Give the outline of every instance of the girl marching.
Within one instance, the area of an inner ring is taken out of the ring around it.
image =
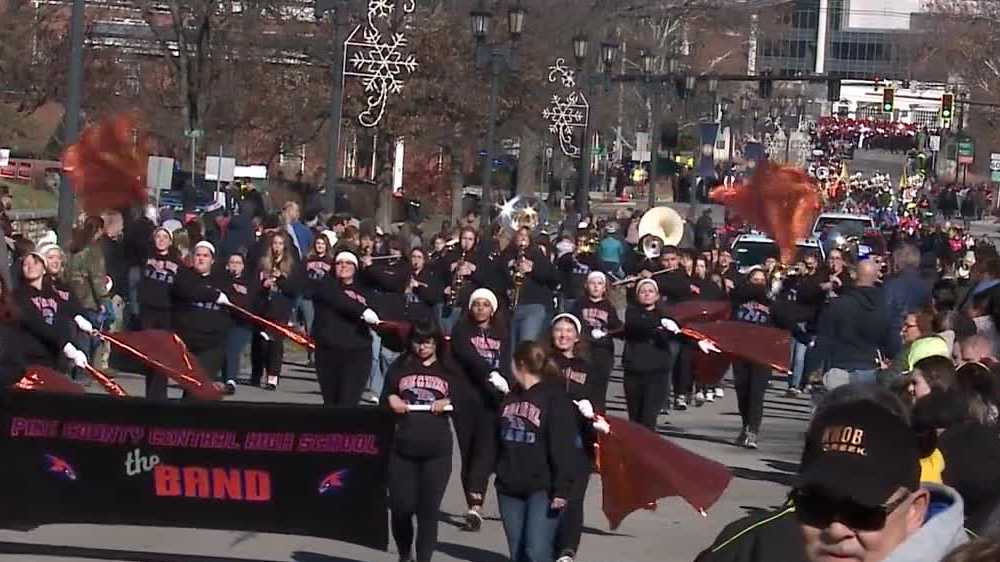
[[[303,275],[293,253],[294,249],[287,234],[281,231],[275,231],[265,243],[265,252],[261,260],[258,272],[259,288],[258,308],[262,316],[279,324],[287,324],[290,320],[294,304],[303,289]],[[258,352],[263,360],[261,364],[266,374],[264,388],[271,391],[276,390],[280,377],[284,353],[284,342],[278,333],[264,331],[258,343]],[[263,374],[259,371],[252,374],[251,384],[258,385]]]
[[[614,361],[614,336],[620,337],[624,326],[615,307],[606,298],[608,282],[604,272],[594,271],[587,276],[584,288],[586,296],[576,302],[571,314],[583,322],[584,328],[582,336],[589,344],[591,371],[590,383],[593,389],[591,400],[596,411],[603,412],[605,408],[607,388]]]
[[[670,346],[671,337],[681,331],[679,325],[666,315],[659,303],[659,291],[656,281],[649,279],[641,279],[636,286],[636,302],[629,305],[626,311],[625,330],[625,347],[623,355],[624,387],[629,419],[655,431],[658,414],[667,399],[669,368],[674,359]]]
[[[453,437],[446,413],[452,407],[453,399],[462,382],[442,364],[439,352],[442,348],[442,336],[428,319],[415,324],[410,336],[409,349],[389,368],[381,402],[396,415],[396,431],[389,463],[389,490],[392,533],[402,562],[429,562],[437,543],[439,511],[451,472],[452,448]],[[411,558],[414,542],[414,518],[416,518],[416,558]],[[413,411],[418,408],[427,408],[422,411]]]
[[[173,305],[171,295],[177,275],[182,268],[181,257],[178,251],[173,245],[173,237],[171,231],[163,227],[158,227],[152,232],[151,251],[142,269],[142,275],[138,290],[141,330],[163,330],[170,331],[173,327],[171,311]],[[150,370],[145,373],[145,397],[164,401],[167,397],[167,380],[165,376]]]

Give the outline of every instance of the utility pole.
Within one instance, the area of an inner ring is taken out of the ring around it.
[[[65,120],[65,148],[79,141],[80,118],[83,76],[83,47],[85,8],[85,0],[73,0],[70,29],[71,52],[70,57],[70,67],[67,94]],[[58,204],[58,237],[65,245],[71,237],[76,212],[74,194],[70,179],[66,174],[62,174],[60,185]]]

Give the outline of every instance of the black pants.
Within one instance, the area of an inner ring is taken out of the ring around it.
[[[269,339],[265,339],[258,330],[254,335],[251,346],[251,384],[256,386],[260,384],[264,372],[269,376],[280,377],[282,368],[284,351],[284,338],[268,332]]]
[[[323,346],[317,346],[315,353],[315,363],[318,381],[325,406],[357,406],[369,377],[371,371],[372,351],[370,345],[364,348],[354,349],[340,349]]]
[[[735,392],[737,396],[739,410],[744,427],[755,433],[759,431],[762,420],[765,394],[770,376],[770,367],[763,366],[742,361],[734,361],[733,366]]]
[[[561,517],[556,537],[556,556],[568,555],[573,556],[578,552],[584,521],[584,501],[589,483],[592,467],[592,463],[589,458],[574,483],[570,491],[566,506]]]
[[[690,344],[681,342],[677,344],[677,353],[672,372],[673,391],[676,396],[686,395],[693,392],[693,352],[701,352]]]
[[[392,532],[401,560],[411,556],[414,540],[413,518],[416,517],[416,562],[429,562],[437,543],[439,511],[451,472],[451,454],[427,458],[411,458],[403,456],[394,451],[390,456],[388,485],[390,501]]]
[[[594,390],[592,403],[596,411],[602,412],[606,410],[607,390],[614,361],[614,351],[606,348],[593,348],[591,352],[591,369],[592,385]]]
[[[141,326],[142,330],[157,330],[172,331],[171,322],[171,315],[169,309],[157,309],[146,307],[141,310]],[[167,379],[165,375],[158,373],[151,369],[145,370],[145,395],[147,399],[163,400],[167,400]]]
[[[453,418],[457,440],[459,445],[461,461],[461,480],[468,507],[481,506],[484,502],[489,479],[494,470],[497,452],[498,414],[488,401],[480,400],[471,402],[461,409],[457,408]]]
[[[624,374],[624,387],[629,420],[655,431],[658,415],[667,397],[669,389],[669,375],[662,370],[652,371],[638,371],[626,370]]]

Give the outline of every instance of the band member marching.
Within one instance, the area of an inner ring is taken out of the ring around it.
[[[307,333],[311,332],[315,317],[315,310],[312,299],[312,293],[316,285],[326,279],[333,267],[333,258],[331,244],[331,238],[324,232],[313,240],[311,250],[303,261],[306,279],[303,289],[302,311],[305,328]],[[307,351],[308,363],[312,366],[314,358],[311,351]],[[332,231],[328,231],[332,235]]]
[[[561,275],[561,286],[560,291],[562,298],[561,310],[566,311],[573,310],[577,301],[584,297],[586,280],[591,272],[601,271],[602,267],[596,253],[597,242],[594,236],[587,232],[581,230],[577,235],[573,252],[565,254],[556,259],[555,266]]]
[[[159,227],[152,232],[152,250],[144,265],[138,291],[139,307],[141,311],[140,320],[142,330],[173,330],[171,314],[172,306],[171,294],[177,274],[183,268],[181,255],[173,245],[173,236],[167,228]],[[145,397],[152,399],[163,400],[167,398],[167,380],[164,375],[148,370],[145,374]]]
[[[509,299],[513,313],[511,321],[511,336],[514,344],[527,340],[537,340],[545,330],[546,319],[550,316],[553,302],[553,290],[558,284],[558,277],[551,262],[531,240],[531,230],[523,226],[516,231],[510,245],[502,255],[501,260],[507,267],[507,283]]]
[[[47,278],[44,257],[34,251],[23,257],[20,270],[20,282],[13,294],[13,302],[19,329],[13,344],[18,346],[27,365],[38,365],[56,369],[60,355],[64,355],[72,365],[82,370],[89,364],[85,353],[71,343],[70,321],[74,322],[80,330],[89,333],[94,330],[93,326],[82,314],[82,309],[71,302],[68,295],[60,295]]]
[[[670,346],[674,335],[680,332],[678,324],[666,315],[662,307],[657,283],[651,279],[641,279],[636,286],[636,302],[627,306],[625,323],[625,347],[623,355],[624,386],[629,419],[655,431],[658,414],[666,401],[669,388],[668,378],[670,374],[668,367],[675,360]]]
[[[578,552],[584,519],[583,504],[591,473],[593,469],[596,437],[592,428],[595,412],[594,402],[602,388],[595,384],[591,363],[587,359],[587,343],[581,338],[583,325],[575,315],[565,313],[556,316],[552,323],[550,341],[551,357],[561,372],[564,388],[578,409],[579,445],[585,454],[579,456],[580,464],[568,497],[556,537],[556,552],[559,557],[557,562],[573,562]]]
[[[224,290],[230,286],[225,272],[214,270],[215,247],[207,241],[200,241],[194,246],[192,267],[182,269],[178,274],[174,289],[177,332],[211,381],[220,378],[225,358],[225,338],[231,326],[230,312],[223,307],[231,302]],[[226,385],[226,392],[231,394],[236,388]]]
[[[470,384],[469,406],[457,410],[454,419],[461,459],[461,479],[469,510],[465,517],[467,530],[478,531],[482,523],[481,511],[489,478],[494,468],[496,445],[497,410],[500,397],[510,391],[508,380],[504,375],[509,365],[509,337],[501,315],[497,315],[498,301],[492,291],[481,287],[470,294],[468,315],[455,326],[451,340],[451,352]]]
[[[585,286],[585,297],[577,302],[571,313],[584,323],[583,338],[590,343],[591,383],[593,389],[591,400],[595,409],[602,413],[605,409],[607,389],[614,361],[614,336],[621,337],[624,326],[614,305],[607,300],[607,278],[603,272],[595,271],[588,274]]]
[[[479,288],[485,287],[497,295],[503,282],[497,273],[497,269],[484,245],[479,243],[476,231],[470,227],[464,227],[460,230],[458,245],[442,257],[438,265],[441,278],[445,285],[443,290],[444,298],[440,321],[444,334],[450,334],[456,323],[463,317],[466,304],[472,292]]]
[[[435,306],[441,301],[443,289],[439,282],[439,276],[428,264],[426,251],[421,248],[414,248],[410,251],[409,260],[410,270],[406,287],[404,291],[405,299],[405,307],[404,318],[411,322],[424,321],[436,321],[433,311]]]
[[[265,242],[265,249],[258,272],[259,288],[258,309],[263,317],[280,324],[286,324],[290,321],[295,302],[300,295],[303,287],[303,273],[293,254],[293,249],[288,235],[281,231],[274,231]],[[261,364],[266,374],[264,389],[274,391],[277,387],[281,372],[284,353],[284,342],[278,333],[271,331],[263,331],[258,341],[258,352],[263,360]],[[260,383],[262,372],[253,372],[251,382],[254,386]]]
[[[578,445],[579,431],[575,406],[567,394],[559,370],[542,345],[535,342],[522,342],[517,348],[512,361],[516,386],[500,406],[500,439],[496,483],[500,513],[508,543],[511,561],[552,561],[559,523],[573,490],[575,479],[579,477],[583,454]]]
[[[446,413],[463,383],[455,373],[445,368],[439,355],[443,344],[441,334],[428,319],[415,323],[410,335],[409,348],[388,370],[381,402],[397,416],[396,430],[389,462],[388,485],[393,535],[401,561],[429,562],[437,543],[439,511],[451,472],[452,462],[452,432]],[[416,520],[416,557],[412,558],[414,542],[414,516]],[[415,407],[426,407],[428,411],[410,411]]]
[[[235,393],[236,383],[246,384],[250,380],[241,380],[241,356],[251,340],[254,328],[246,319],[237,316],[232,318],[233,323],[226,335],[226,353],[224,367],[226,386],[226,392],[230,394]],[[253,277],[253,272],[246,267],[246,258],[243,253],[237,252],[228,257],[226,271],[226,282],[225,291],[231,302],[239,307],[249,310],[253,308],[257,298],[258,285]]]
[[[314,287],[313,299],[317,312],[312,334],[316,343],[316,365],[317,377],[325,405],[357,406],[370,372],[372,357],[372,340],[370,326],[378,325],[380,318],[368,305],[367,297],[355,282],[359,261],[355,254],[348,252],[341,252],[336,255],[334,266],[334,277]]]

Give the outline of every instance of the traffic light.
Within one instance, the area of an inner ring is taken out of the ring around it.
[[[895,88],[886,87],[883,92],[883,104],[882,109],[884,113],[892,113],[894,109],[894,102]]]
[[[944,122],[950,122],[953,116],[954,102],[954,94],[946,93],[941,96],[941,117]]]
[[[770,77],[770,71],[766,71],[760,74],[759,83],[759,97],[763,99],[767,99],[771,97],[773,86],[773,81]]]
[[[827,79],[827,101],[834,102],[839,102],[841,95],[841,81],[838,79]]]

